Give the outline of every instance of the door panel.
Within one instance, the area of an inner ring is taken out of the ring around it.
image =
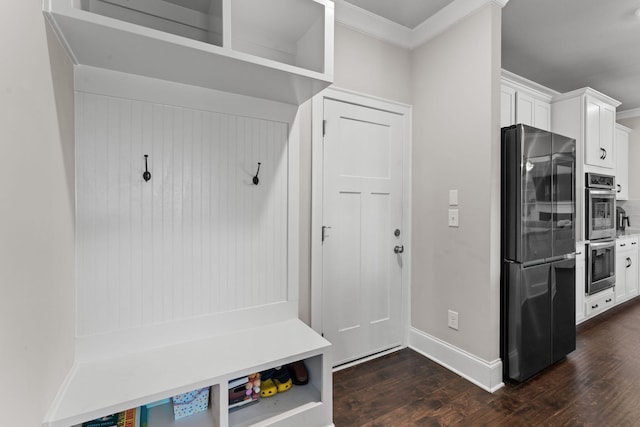
[[[401,254],[394,254],[394,247],[402,244],[402,235],[395,237],[394,229],[402,230],[402,117],[396,114],[326,99],[324,109],[326,128],[323,151],[323,224],[326,228],[323,243],[323,334],[334,346],[334,365],[357,359],[401,344],[401,299],[402,285]]]
[[[551,264],[551,289],[553,312],[553,362],[560,360],[567,354],[576,349],[575,302],[575,258],[561,261]]]
[[[554,204],[554,209],[552,213],[553,251],[553,256],[558,256],[574,252],[575,248],[575,175],[576,171],[575,154],[575,140],[558,135],[553,135],[553,178],[553,187],[552,191]]]
[[[508,278],[506,283],[508,295],[508,303],[506,340],[506,356],[508,360],[508,377],[518,381],[522,381],[551,364],[552,339],[551,318],[551,300],[549,292],[550,268],[549,264],[545,264],[524,268],[519,264],[507,263]]]
[[[522,216],[523,255],[522,262],[544,259],[552,256],[552,191],[551,174],[552,170],[551,155],[552,142],[551,133],[533,128],[522,127],[522,152],[523,156],[521,172],[522,198],[523,203]]]

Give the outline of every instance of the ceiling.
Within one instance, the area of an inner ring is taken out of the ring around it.
[[[640,18],[634,14],[640,7],[640,0],[509,0],[502,12],[502,65],[505,69],[556,91],[565,92],[588,86],[622,102],[618,111],[640,108]],[[347,2],[408,28],[412,29],[449,4],[465,0],[346,0]]]

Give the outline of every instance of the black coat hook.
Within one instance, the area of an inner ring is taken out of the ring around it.
[[[258,164],[258,168],[256,174],[253,178],[253,183],[254,185],[258,185],[259,184],[259,180],[258,176],[260,168],[261,163],[259,161]]]
[[[145,161],[145,171],[143,174],[143,178],[147,183],[151,178],[151,174],[148,170],[148,161],[147,163],[148,155],[146,154],[144,155]]]

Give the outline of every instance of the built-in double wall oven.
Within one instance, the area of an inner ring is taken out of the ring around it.
[[[585,177],[586,184],[585,195],[586,207],[585,214],[586,237],[589,241],[586,255],[586,294],[591,295],[614,286],[615,282],[615,240],[616,234],[615,211],[615,180],[613,176],[591,173],[587,173]]]

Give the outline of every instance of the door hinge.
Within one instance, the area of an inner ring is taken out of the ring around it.
[[[323,120],[322,127],[323,138],[326,134],[326,125],[327,121],[325,120]]]

